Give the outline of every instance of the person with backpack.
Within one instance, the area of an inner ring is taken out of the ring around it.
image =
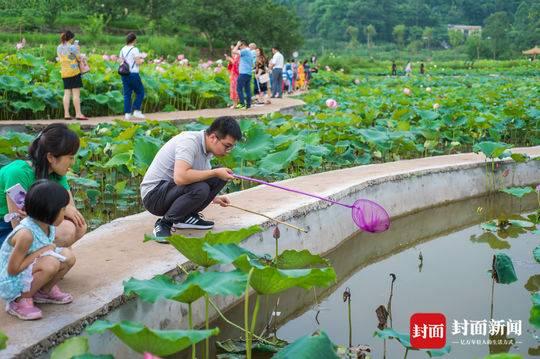
[[[124,99],[124,107],[125,119],[129,120],[133,118],[138,119],[143,119],[145,118],[141,110],[143,100],[145,94],[143,85],[139,73],[139,65],[143,63],[144,61],[143,57],[136,45],[137,39],[135,33],[131,32],[126,36],[126,44],[121,50],[119,55],[122,62],[119,67],[118,71],[122,78]],[[134,91],[136,95],[135,101],[132,103],[132,95]]]

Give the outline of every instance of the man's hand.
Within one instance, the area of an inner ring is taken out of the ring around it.
[[[213,199],[213,203],[218,204],[223,207],[226,207],[230,204],[230,200],[225,196],[218,196]]]
[[[233,171],[232,170],[228,168],[223,167],[221,168],[217,168],[213,170],[216,178],[217,177],[220,178],[222,180],[226,181],[236,178],[232,175],[233,173]]]

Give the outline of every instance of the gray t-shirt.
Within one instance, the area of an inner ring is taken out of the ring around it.
[[[179,134],[168,141],[157,153],[146,173],[140,187],[142,199],[163,180],[174,181],[174,166],[176,160],[181,160],[190,164],[192,169],[199,170],[207,170],[211,169],[210,159],[214,156],[210,153],[207,153],[205,143],[205,130],[200,131],[186,131]]]

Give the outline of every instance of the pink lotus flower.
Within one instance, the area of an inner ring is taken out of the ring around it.
[[[109,55],[104,54],[102,57],[104,61],[110,61],[111,59]]]
[[[141,52],[139,56],[144,59],[145,58],[149,55],[148,54],[144,52]]]
[[[502,174],[502,177],[507,177],[510,172],[510,171],[509,169],[505,169]]]
[[[331,98],[326,100],[326,106],[329,108],[336,108],[338,105],[337,101],[333,99],[332,100]]]
[[[116,62],[118,60],[118,56],[116,55],[110,55],[110,60]]]
[[[411,94],[411,90],[408,88],[404,88],[403,91],[404,94],[408,96]]]
[[[145,352],[143,356],[143,359],[161,359],[161,358],[150,353],[146,352]]]
[[[212,65],[213,63],[213,61],[212,60],[208,60],[207,63],[208,65]]]
[[[179,54],[177,57],[177,60],[180,61],[184,60],[185,58],[183,54]]]
[[[17,51],[20,50],[25,47],[26,43],[26,41],[24,37],[21,41],[16,44],[16,49]]]
[[[433,109],[436,110],[440,108],[440,104],[438,103],[434,103],[433,105]]]
[[[162,61],[160,59],[156,59],[152,62],[155,64],[160,64]]]
[[[156,66],[156,71],[163,74],[164,73],[166,72],[165,69],[160,66]]]
[[[222,68],[223,67],[219,66],[214,69],[214,73],[218,73],[221,72]]]
[[[536,186],[535,191],[538,193],[540,193],[540,184]]]

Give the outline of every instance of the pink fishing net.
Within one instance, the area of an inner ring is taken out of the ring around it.
[[[365,199],[359,199],[352,205],[352,217],[357,226],[363,230],[368,232],[375,233],[386,231],[390,226],[390,219],[388,214],[384,208],[375,202]]]

